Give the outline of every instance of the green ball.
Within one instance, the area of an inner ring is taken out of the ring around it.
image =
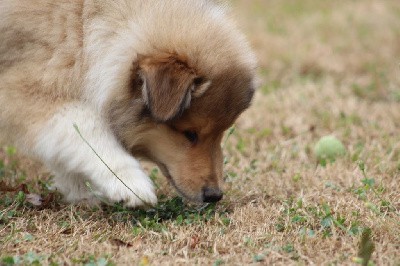
[[[346,151],[345,147],[344,146],[340,140],[333,136],[323,136],[316,144],[314,150],[316,156],[319,162],[324,165],[328,162],[334,162],[338,156],[339,157],[345,155]]]

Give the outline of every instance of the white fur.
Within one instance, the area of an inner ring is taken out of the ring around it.
[[[136,206],[144,204],[142,200],[149,204],[155,204],[157,201],[152,182],[143,171],[138,162],[123,149],[97,112],[82,103],[74,103],[63,107],[53,117],[41,131],[36,141],[35,151],[37,156],[44,161],[49,169],[53,170],[56,175],[54,184],[65,196],[67,201],[74,202],[85,200],[91,201],[95,200],[95,196],[84,183],[89,182],[95,194],[112,202],[124,201],[127,206]],[[117,175],[134,193],[124,186],[109,170],[82,139],[73,127],[74,122],[78,127],[81,133],[99,155]]]

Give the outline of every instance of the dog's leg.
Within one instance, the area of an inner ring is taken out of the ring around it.
[[[113,202],[123,201],[126,205],[132,207],[147,204],[155,204],[157,200],[151,180],[147,176],[140,167],[139,162],[126,152],[116,139],[100,114],[83,103],[67,104],[53,116],[39,132],[34,148],[36,155],[46,163],[48,167],[58,173],[55,186],[65,193],[68,201],[75,201],[83,199],[87,190],[83,190],[85,182],[89,182],[91,187],[96,194]],[[116,178],[107,167],[95,154],[91,149],[82,139],[74,127],[75,123],[82,135],[104,161],[126,185]]]

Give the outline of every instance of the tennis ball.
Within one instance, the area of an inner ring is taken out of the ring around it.
[[[346,151],[345,147],[344,146],[340,140],[333,136],[323,136],[316,144],[314,150],[316,156],[320,164],[324,165],[328,162],[334,162],[338,156],[339,157],[345,155]]]

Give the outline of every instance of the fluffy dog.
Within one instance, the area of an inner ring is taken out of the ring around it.
[[[144,172],[136,158],[146,158],[156,163],[164,174],[181,194],[190,200],[198,202],[213,202],[222,199],[222,161],[221,140],[224,132],[250,104],[254,90],[255,59],[248,44],[223,6],[210,0],[2,0],[0,4],[0,137],[3,142],[12,143],[21,151],[42,161],[55,174],[54,185],[70,202],[95,199],[93,192],[113,202],[123,201],[127,206],[139,206],[146,202],[154,205],[157,201],[152,182]],[[107,168],[83,141],[74,129],[73,124],[78,126],[82,134],[99,155],[130,189],[124,186]],[[91,184],[92,192],[85,186],[86,182]]]

